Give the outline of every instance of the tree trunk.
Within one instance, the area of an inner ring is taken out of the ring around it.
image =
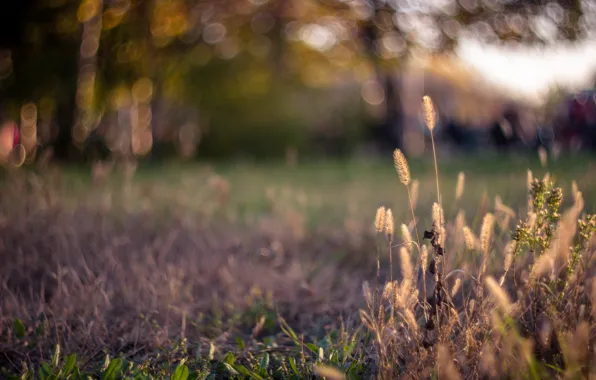
[[[360,32],[361,39],[368,57],[374,69],[378,83],[383,87],[385,97],[384,98],[385,113],[383,122],[381,124],[381,135],[388,139],[391,149],[403,149],[403,106],[400,95],[401,85],[401,79],[397,79],[392,74],[392,70],[384,67],[380,62],[381,58],[378,50],[379,42],[378,29],[375,24],[375,20],[372,19],[362,25]],[[378,10],[375,15],[378,16]]]

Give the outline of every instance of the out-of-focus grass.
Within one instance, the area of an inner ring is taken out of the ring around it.
[[[65,354],[75,353],[83,360],[77,364],[82,378],[85,373],[99,375],[115,365],[125,378],[166,378],[184,358],[196,378],[248,377],[253,378],[302,378],[312,376],[313,365],[332,365],[353,378],[369,378],[376,370],[373,336],[364,330],[357,310],[363,307],[362,282],[374,283],[379,240],[372,230],[375,209],[381,205],[392,208],[397,225],[411,221],[406,191],[397,178],[391,159],[380,161],[302,162],[298,165],[234,163],[204,164],[141,164],[130,182],[117,170],[102,184],[94,185],[90,168],[64,167],[40,172],[21,170],[6,176],[1,183],[0,258],[5,264],[0,269],[0,284],[5,295],[0,302],[0,365],[12,373],[29,373],[34,368],[66,378],[64,368],[71,359],[51,357],[58,342]],[[535,157],[481,156],[439,160],[441,188],[449,237],[462,233],[453,221],[460,209],[465,211],[465,224],[478,234],[485,212],[493,212],[497,195],[523,219],[526,213],[528,167],[539,179],[548,171],[565,193],[564,209],[571,203],[571,180],[575,180],[584,197],[586,212],[593,212],[596,193],[596,170],[590,157],[559,158],[544,169]],[[436,199],[434,170],[429,160],[410,161],[411,177],[420,181],[416,214],[423,229],[430,225],[430,208]],[[488,272],[502,273],[504,246],[517,219],[495,229],[494,250],[490,255]],[[479,257],[450,241],[453,246],[448,263],[450,268],[477,269]],[[454,201],[458,172],[466,173],[465,193],[459,202]],[[388,279],[386,253],[381,256],[381,281]],[[431,351],[421,354],[419,364],[433,360]],[[474,283],[465,278],[461,287],[469,293]],[[106,353],[123,361],[104,361]],[[513,273],[519,279],[525,274]]]
[[[391,160],[376,161],[310,161],[293,167],[280,163],[257,164],[243,163],[193,164],[167,163],[158,165],[141,163],[136,175],[127,207],[139,208],[150,199],[151,207],[173,209],[180,207],[187,211],[215,213],[211,206],[217,192],[210,181],[216,174],[229,184],[229,195],[225,211],[216,214],[236,222],[251,224],[256,219],[270,213],[272,194],[278,201],[297,208],[306,216],[309,227],[341,225],[348,218],[368,220],[375,209],[381,204],[391,207],[399,220],[410,211],[403,200],[407,195],[396,176]],[[504,203],[517,210],[525,205],[525,181],[528,168],[539,177],[548,171],[564,189],[568,189],[574,179],[588,199],[596,193],[596,161],[589,156],[562,157],[543,168],[536,156],[508,156],[485,155],[457,157],[439,161],[441,186],[447,214],[462,208],[471,219],[483,198],[492,206],[496,195],[500,196]],[[411,160],[412,177],[420,181],[419,203],[424,214],[436,198],[432,160]],[[90,171],[83,168],[66,168],[64,172],[65,196],[74,202],[89,195]],[[457,205],[453,202],[458,172],[466,173],[465,197]],[[117,177],[107,185],[113,189],[114,200],[122,196],[121,183]],[[591,205],[587,205],[587,211],[592,211]]]

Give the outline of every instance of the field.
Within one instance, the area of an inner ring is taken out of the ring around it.
[[[368,162],[302,162],[298,164],[141,164],[136,171],[119,169],[107,175],[81,167],[49,167],[6,171],[2,174],[0,232],[0,377],[57,379],[116,378],[325,378],[588,378],[595,375],[596,351],[596,289],[593,238],[596,222],[587,215],[596,209],[596,161],[588,157],[562,157],[542,167],[536,156],[439,158],[439,177],[444,223],[432,207],[437,198],[434,163],[427,159],[410,162],[412,208],[406,190],[394,168],[392,158]],[[383,221],[375,227],[375,214],[380,206],[392,209],[395,229]],[[537,180],[534,186],[533,219],[528,214],[528,168]],[[511,237],[521,219],[527,223],[517,230],[514,245]],[[465,172],[465,181],[458,186],[458,173]],[[428,264],[437,266],[434,274],[427,271]],[[557,197],[559,186],[563,193],[562,203]]]

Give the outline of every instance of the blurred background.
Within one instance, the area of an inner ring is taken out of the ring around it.
[[[304,157],[374,157],[400,147],[409,156],[420,156],[431,146],[419,109],[423,94],[431,95],[438,110],[437,143],[443,154],[461,154],[488,150],[533,152],[541,147],[555,154],[596,149],[596,108],[594,90],[596,79],[596,1],[592,0],[220,0],[25,0],[0,3],[0,124],[18,126],[22,157],[27,163],[49,156],[62,161],[86,161],[138,157],[153,161],[172,157],[188,159],[280,159],[293,162]]]

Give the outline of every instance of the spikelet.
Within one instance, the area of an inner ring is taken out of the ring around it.
[[[444,217],[443,212],[440,206],[437,202],[434,202],[432,208],[432,215],[433,223],[436,229],[440,232],[440,228],[444,225]]]
[[[458,178],[455,193],[455,200],[458,201],[460,200],[463,194],[465,185],[465,175],[462,171],[458,174]]]
[[[393,154],[394,162],[395,167],[399,177],[401,183],[407,186],[411,183],[411,178],[408,164],[406,159],[402,152],[398,149],[396,149]]]
[[[412,208],[414,209],[416,208],[419,192],[419,180],[415,179],[411,182],[410,193]]]
[[[372,304],[373,299],[371,290],[368,282],[366,281],[364,281],[362,285],[363,297],[364,295],[365,300],[370,308]]]
[[[574,201],[575,203],[577,195],[577,194],[579,191],[577,183],[574,179],[571,184],[571,190]]]
[[[402,223],[400,227],[403,243],[407,250],[410,252],[412,243],[412,238],[410,232],[408,228],[405,224]]]
[[[428,261],[428,249],[426,245],[422,245],[420,256],[421,260],[421,264],[423,269],[423,273],[424,273],[427,267]]]
[[[434,130],[436,122],[436,113],[434,105],[431,98],[426,94],[423,98],[423,111],[425,124],[428,129],[432,132]]]
[[[403,312],[405,322],[413,333],[416,334],[418,333],[418,328],[419,330],[418,324],[414,315],[410,308],[406,308]]]
[[[461,286],[461,278],[457,277],[455,281],[453,286],[451,290],[451,297],[455,297],[455,296],[459,290]]]
[[[489,276],[485,279],[485,284],[490,292],[496,300],[499,306],[504,313],[508,313],[511,309],[512,305],[510,300],[508,296],[504,290],[500,287],[493,277]]]
[[[514,251],[515,253],[516,242],[514,241],[510,241],[505,248],[505,254],[504,269],[506,272],[510,270],[513,261]]]
[[[375,218],[375,228],[378,233],[380,233],[384,231],[386,208],[382,206],[377,209],[377,210]]]
[[[460,209],[457,214],[455,220],[455,226],[456,230],[462,230],[465,225],[465,211]]]
[[[499,282],[499,286],[503,286],[505,279],[506,275],[510,269],[513,262],[514,254],[516,246],[516,242],[514,241],[510,241],[505,248],[504,270],[504,273]]]
[[[411,264],[409,252],[404,248],[406,247],[401,247],[400,252],[400,259],[401,269],[404,283],[406,281],[407,281],[411,282],[413,278],[413,271],[412,264]]]
[[[539,146],[538,152],[539,160],[543,168],[547,166],[547,152],[545,148],[541,146],[540,148]]]
[[[384,228],[385,233],[389,242],[393,242],[394,232],[394,220],[391,209],[386,209],[385,215]]]
[[[394,289],[394,283],[392,282],[387,282],[385,285],[385,286],[382,293],[382,299],[384,300],[388,300],[392,301]]]
[[[460,209],[457,214],[455,220],[455,247],[459,250],[464,244],[464,238],[463,233],[460,233],[463,229],[465,225],[465,215],[464,211]]]
[[[487,254],[489,249],[491,236],[492,234],[494,218],[491,213],[487,213],[484,218],[481,229],[480,239],[481,249],[484,254]]]
[[[463,232],[465,244],[467,249],[471,251],[472,250],[474,250],[476,243],[476,238],[473,233],[468,226],[464,226],[463,228]]]

